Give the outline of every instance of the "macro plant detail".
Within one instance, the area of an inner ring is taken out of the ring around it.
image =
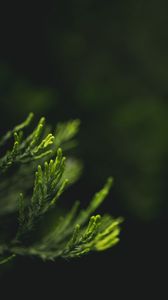
[[[79,209],[80,202],[75,202],[71,209],[63,209],[60,205],[63,192],[78,179],[82,168],[80,162],[76,159],[69,156],[69,150],[76,144],[75,137],[79,129],[80,124],[79,120],[73,120],[66,123],[59,123],[53,133],[50,132],[51,128],[45,124],[45,118],[41,118],[35,129],[28,131],[32,126],[33,114],[31,113],[25,121],[8,132],[0,140],[1,157],[0,160],[0,264],[5,263],[19,255],[32,256],[36,256],[46,260],[55,260],[58,256],[67,259],[79,257],[91,251],[102,251],[112,247],[118,243],[119,239],[121,218],[116,219],[108,215],[100,216],[99,214],[93,215],[107,196],[114,180],[110,177],[104,186],[91,200],[86,209]],[[68,153],[67,159],[63,153]]]

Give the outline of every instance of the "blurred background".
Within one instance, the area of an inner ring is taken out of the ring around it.
[[[62,285],[66,284],[70,292],[74,292],[72,282],[76,282],[81,289],[84,282],[94,291],[98,289],[109,292],[112,286],[116,288],[125,284],[129,290],[129,283],[143,284],[133,275],[143,273],[142,280],[144,285],[148,275],[156,272],[157,267],[165,265],[167,248],[165,244],[168,209],[167,197],[168,129],[168,66],[167,11],[168,5],[161,1],[159,7],[157,1],[128,1],[63,0],[61,1],[48,1],[39,5],[30,1],[25,1],[17,6],[15,1],[10,7],[6,1],[1,11],[0,82],[0,122],[1,134],[10,127],[23,120],[31,110],[38,116],[45,115],[49,123],[54,125],[59,121],[80,118],[82,123],[78,137],[79,143],[76,154],[84,163],[85,168],[82,177],[69,193],[70,199],[86,201],[102,186],[108,176],[112,175],[115,180],[113,190],[102,208],[102,212],[108,212],[115,216],[122,215],[125,219],[122,231],[120,244],[113,249],[101,254],[95,254],[70,263],[59,260],[55,264],[39,262],[33,259],[19,259],[12,268],[4,271],[3,283],[19,281],[26,285],[28,279],[30,286],[37,286],[41,289],[41,282],[48,287],[59,282],[59,290],[63,293]]]

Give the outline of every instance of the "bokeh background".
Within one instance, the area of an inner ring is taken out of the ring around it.
[[[35,112],[37,118],[43,114],[53,126],[59,121],[80,118],[82,122],[78,137],[79,143],[76,153],[84,163],[85,168],[82,177],[69,193],[70,199],[77,198],[84,202],[90,198],[92,194],[100,188],[109,175],[115,176],[115,183],[113,190],[102,208],[102,212],[108,212],[116,216],[121,215],[125,218],[120,243],[117,247],[102,254],[94,254],[79,261],[67,262],[59,260],[54,264],[50,263],[46,264],[33,259],[19,259],[13,267],[4,271],[3,282],[21,282],[25,288],[28,281],[30,288],[38,285],[39,291],[45,286],[51,289],[58,285],[63,296],[65,285],[70,293],[75,293],[75,284],[84,291],[88,285],[92,291],[104,291],[106,300],[108,294],[122,285],[130,292],[134,281],[139,287],[147,282],[148,275],[157,273],[157,267],[166,265],[166,246],[168,206],[167,202],[168,124],[168,66],[167,7],[163,1],[141,1],[69,0],[41,2],[39,6],[35,2],[25,1],[17,6],[15,1],[10,7],[6,1],[1,12],[0,81],[0,119],[1,133],[21,120],[31,111]],[[135,276],[142,273],[142,277]]]

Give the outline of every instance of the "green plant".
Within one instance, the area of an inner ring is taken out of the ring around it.
[[[112,184],[112,178],[109,178],[105,185],[93,198],[87,208],[78,211],[79,204],[77,201],[70,211],[61,208],[57,205],[58,200],[67,187],[75,182],[79,176],[81,171],[81,165],[79,161],[71,157],[67,159],[63,156],[63,151],[67,151],[73,146],[75,142],[74,138],[79,128],[79,121],[75,120],[67,123],[58,124],[53,136],[50,132],[50,128],[45,125],[45,119],[42,118],[35,129],[29,134],[25,134],[28,126],[31,126],[33,115],[32,112],[25,121],[6,134],[0,141],[1,150],[0,169],[0,265],[12,259],[18,255],[34,255],[40,257],[45,260],[53,260],[58,257],[69,258],[79,257],[93,250],[102,251],[115,245],[119,240],[120,227],[121,219],[113,219],[109,214],[102,217],[99,215],[91,216],[103,201],[107,195]],[[14,137],[13,146],[6,153],[6,148],[12,141]]]

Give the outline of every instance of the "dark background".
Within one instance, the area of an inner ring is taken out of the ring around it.
[[[20,285],[31,293],[35,288],[39,295],[46,291],[62,299],[66,292],[77,297],[102,294],[103,299],[111,299],[115,292],[133,295],[133,288],[136,287],[134,298],[147,286],[150,291],[158,287],[158,282],[166,268],[167,256],[166,242],[167,238],[167,222],[168,206],[167,202],[168,122],[168,54],[167,20],[168,7],[167,2],[122,0],[118,1],[72,0],[74,1],[61,0],[63,1],[48,1],[38,5],[34,2],[28,1],[10,4],[6,1],[1,9],[0,78],[0,118],[1,134],[24,118],[30,111],[34,111],[37,117],[45,115],[49,123],[54,125],[59,121],[80,118],[82,123],[78,138],[79,144],[76,154],[81,158],[85,165],[83,176],[68,194],[71,199],[79,198],[83,202],[99,189],[109,175],[115,176],[115,184],[113,190],[100,211],[110,213],[115,216],[122,215],[125,219],[119,245],[105,253],[93,254],[82,259],[69,262],[58,260],[54,263],[44,263],[35,259],[17,259],[14,264],[3,271],[1,277],[2,286],[6,284],[16,289]]]

